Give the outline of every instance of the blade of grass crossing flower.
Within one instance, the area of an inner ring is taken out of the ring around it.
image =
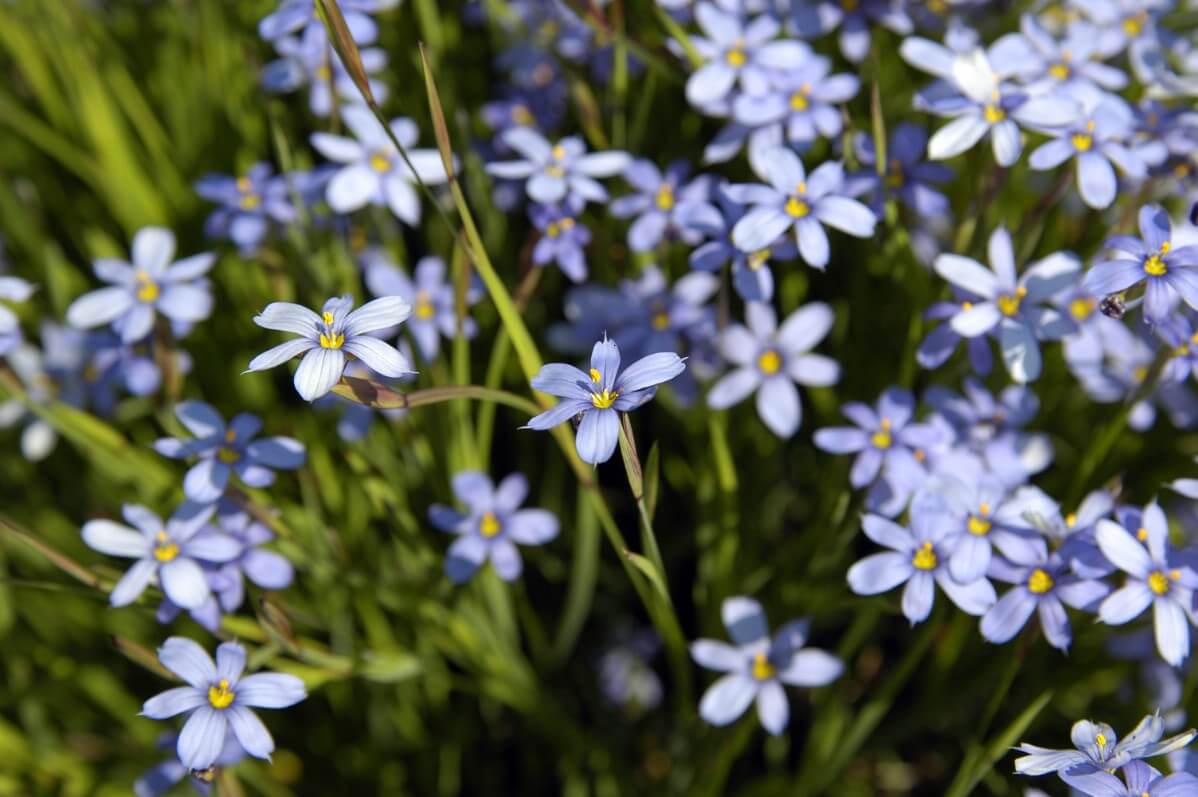
[[[363,66],[359,50],[350,32],[337,0],[317,0],[316,7],[328,31],[330,41],[355,85],[372,107],[376,104],[367,74]]]
[[[654,9],[656,16],[669,35],[676,39],[682,47],[687,58],[692,68],[697,69],[705,63],[702,57],[694,46],[684,28],[659,4],[655,4]]]
[[[875,169],[879,178],[884,178],[888,167],[886,128],[881,106],[880,90],[876,80],[872,83],[871,94],[871,119],[875,153]]]

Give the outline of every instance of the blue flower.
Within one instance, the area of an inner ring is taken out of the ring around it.
[[[1138,219],[1141,238],[1120,235],[1109,239],[1103,246],[1118,253],[1116,258],[1098,263],[1086,273],[1083,283],[1085,289],[1095,295],[1103,296],[1128,290],[1142,281],[1146,282],[1143,307],[1144,317],[1151,323],[1160,323],[1167,318],[1181,297],[1192,309],[1198,309],[1198,245],[1172,247],[1172,223],[1166,211],[1158,205],[1146,205],[1140,209]]]
[[[838,107],[853,98],[860,89],[860,81],[856,76],[848,74],[829,75],[832,61],[822,56],[808,55],[795,67],[785,70],[774,70],[769,73],[769,91],[738,95],[732,105],[733,119],[749,127],[777,127],[779,140],[784,129],[787,141],[801,147],[808,146],[819,138],[834,140],[843,130],[842,112]]]
[[[949,321],[953,330],[964,337],[973,338],[997,331],[1004,362],[1011,377],[1022,384],[1038,378],[1042,366],[1038,339],[1057,339],[1074,330],[1072,321],[1055,309],[1041,304],[1071,285],[1076,279],[1081,264],[1073,254],[1061,252],[1052,254],[1030,265],[1022,275],[1017,275],[1011,237],[1004,227],[998,227],[991,235],[988,248],[990,269],[970,258],[948,253],[938,256],[933,266],[937,273],[975,298]]]
[[[86,294],[75,300],[67,310],[67,322],[78,328],[92,328],[110,323],[125,344],[138,343],[151,333],[157,311],[172,321],[189,324],[205,319],[211,312],[212,300],[206,280],[201,279],[213,266],[216,255],[205,253],[172,262],[175,252],[175,237],[171,231],[161,227],[145,227],[134,235],[132,247],[132,263],[107,258],[94,261],[93,270],[100,279],[112,285]]]
[[[197,193],[204,198],[221,206],[208,217],[204,231],[211,237],[226,237],[237,245],[243,255],[252,255],[269,233],[272,224],[287,225],[294,221],[298,214],[290,199],[287,183],[284,177],[273,176],[273,169],[268,163],[260,162],[253,165],[244,176],[235,178],[223,175],[207,174],[194,184]]]
[[[407,361],[399,351],[370,333],[396,326],[410,316],[412,308],[402,297],[390,296],[376,299],[351,312],[352,300],[348,295],[327,300],[320,315],[303,306],[285,302],[270,303],[253,321],[266,329],[289,332],[301,336],[259,354],[247,365],[247,372],[267,370],[298,356],[304,355],[294,377],[295,388],[303,399],[312,401],[330,392],[340,379],[345,368],[347,354],[356,357],[373,370],[387,377],[399,377],[411,372]]]
[[[1055,138],[1034,150],[1029,157],[1029,165],[1036,170],[1052,169],[1072,157],[1076,162],[1078,187],[1083,200],[1091,207],[1099,209],[1109,207],[1116,197],[1118,182],[1112,162],[1131,178],[1142,179],[1148,175],[1148,166],[1135,151],[1126,144],[1132,133],[1133,116],[1129,108],[1120,100],[1106,100],[1096,105],[1078,121],[1054,132]]]
[[[531,382],[532,388],[563,399],[556,406],[530,419],[525,429],[547,430],[580,415],[581,419],[576,434],[576,447],[581,460],[591,464],[606,462],[614,453],[620,434],[619,413],[632,411],[652,399],[658,385],[673,379],[685,370],[684,360],[672,352],[657,352],[641,358],[621,371],[619,349],[614,341],[605,339],[594,343],[588,375],[573,366],[561,363],[545,364]]]
[[[686,183],[689,167],[685,161],[676,161],[669,166],[664,174],[649,160],[637,159],[623,173],[623,178],[638,192],[612,201],[609,211],[617,218],[637,217],[628,230],[627,239],[632,252],[646,252],[656,247],[668,233],[674,233],[689,243],[695,243],[699,240],[695,232],[688,228],[688,222],[701,215],[711,218],[719,218],[719,211],[707,201],[711,179],[702,175]]]
[[[797,250],[792,240],[783,239],[763,249],[749,253],[743,252],[732,243],[731,231],[744,215],[745,208],[727,196],[725,184],[714,191],[721,211],[717,217],[705,212],[687,216],[683,223],[711,240],[696,248],[689,257],[690,266],[698,271],[719,272],[730,260],[732,264],[732,283],[738,294],[747,302],[768,302],[773,299],[774,279],[768,262],[775,258],[786,260],[797,256]]]
[[[411,164],[410,168],[374,114],[363,105],[349,105],[342,109],[341,116],[355,138],[322,133],[312,133],[311,143],[322,155],[341,166],[326,185],[326,200],[336,213],[349,213],[368,205],[386,206],[400,220],[413,227],[420,223],[421,209],[419,197],[413,184],[419,181],[429,186],[445,183],[448,179],[440,154],[434,149],[414,149],[419,133],[416,123],[402,116],[391,121],[389,127],[395,138],[404,149]]]
[[[133,790],[136,797],[164,797],[179,783],[188,778],[191,771],[180,762],[175,754],[169,759],[164,761],[146,771],[133,783]],[[214,767],[229,767],[245,759],[246,753],[237,740],[235,734],[229,731],[220,753],[214,763]],[[160,736],[156,746],[159,750],[172,750],[177,746],[178,733],[167,733]],[[190,781],[194,788],[202,794],[206,795],[210,793],[209,785],[197,778]]]
[[[835,384],[840,378],[840,366],[830,358],[810,352],[829,332],[834,321],[834,314],[828,305],[816,302],[797,309],[779,326],[772,306],[760,303],[747,303],[745,309],[747,326],[731,323],[720,335],[720,348],[726,359],[737,367],[714,384],[707,396],[708,407],[724,409],[740,402],[756,390],[756,406],[759,417],[777,436],[785,438],[793,435],[800,427],[802,411],[799,393],[794,384],[823,387]]]
[[[392,296],[410,297],[413,307],[411,314],[407,319],[406,327],[416,342],[416,348],[422,360],[432,363],[439,354],[441,336],[453,341],[459,334],[455,286],[446,280],[446,268],[443,259],[434,256],[424,257],[417,262],[411,279],[379,251],[373,251],[363,258],[366,285],[374,295],[381,297]],[[472,277],[463,300],[466,308],[476,304],[483,296],[477,277]],[[477,333],[477,324],[471,317],[464,316],[460,319],[462,336],[471,340]],[[382,337],[390,337],[389,333],[381,333]]]
[[[780,734],[789,722],[789,707],[783,686],[816,687],[831,683],[843,673],[844,665],[838,658],[822,650],[805,648],[810,624],[805,619],[788,622],[771,638],[764,612],[758,602],[746,597],[733,597],[725,600],[721,608],[722,620],[734,645],[711,639],[699,639],[690,645],[691,656],[698,665],[725,674],[704,692],[699,708],[700,717],[713,725],[722,726],[735,721],[755,699],[758,715],[763,727],[771,734]]]
[[[588,153],[581,138],[570,136],[552,144],[538,132],[530,128],[518,127],[507,130],[499,136],[502,141],[523,159],[488,163],[485,168],[490,175],[505,179],[526,180],[525,189],[529,198],[541,204],[559,203],[570,197],[586,202],[590,201],[605,202],[608,197],[607,191],[595,178],[611,177],[624,171],[632,160],[627,153],[616,151]]]
[[[307,27],[301,37],[283,37],[274,42],[275,48],[282,57],[265,65],[260,76],[263,89],[273,93],[290,93],[305,85],[309,85],[309,107],[315,117],[328,117],[339,102],[355,104],[362,101],[355,82],[331,46],[323,25]],[[385,51],[379,48],[364,47],[359,49],[360,62],[367,76],[372,94],[380,105],[386,102],[388,94],[387,85],[373,77],[386,68],[388,60]]]
[[[902,599],[902,612],[913,625],[928,618],[933,605],[937,584],[956,605],[968,614],[981,617],[996,601],[995,589],[984,577],[962,585],[949,574],[948,562],[959,539],[959,534],[953,531],[953,520],[941,513],[923,509],[917,504],[912,508],[910,529],[878,515],[865,515],[862,522],[863,531],[871,540],[891,550],[869,556],[850,567],[847,576],[849,587],[859,595],[881,594],[905,583]]]
[[[768,70],[791,68],[798,65],[810,52],[810,48],[802,42],[788,40],[772,41],[782,29],[779,21],[766,13],[745,24],[738,15],[721,10],[709,2],[699,2],[695,8],[695,21],[706,36],[692,36],[689,41],[706,62],[687,78],[686,97],[691,106],[703,110],[726,99],[738,81],[745,87],[764,83]]]
[[[91,548],[104,554],[137,560],[114,587],[110,595],[110,604],[116,608],[135,601],[152,581],[157,581],[165,595],[175,604],[186,609],[197,608],[212,596],[201,562],[218,563],[234,560],[241,552],[241,543],[234,538],[205,526],[213,514],[213,507],[200,507],[184,504],[164,524],[159,516],[142,506],[127,503],[123,508],[124,518],[133,528],[107,520],[95,520],[85,523],[82,529],[83,540]]]
[[[144,703],[141,714],[152,719],[165,719],[183,713],[189,714],[178,739],[176,750],[182,765],[191,770],[206,770],[218,760],[226,743],[227,732],[231,731],[242,748],[251,756],[269,760],[274,744],[270,733],[251,708],[285,708],[306,699],[307,694],[302,681],[293,675],[265,672],[243,675],[246,662],[246,650],[237,642],[226,642],[217,647],[215,664],[207,652],[191,639],[171,636],[157,651],[159,661],[188,684],[162,692]]]
[[[265,40],[274,41],[284,36],[314,29],[323,29],[323,23],[316,11],[316,0],[281,0],[279,8],[259,21],[258,34]],[[369,44],[377,38],[378,25],[369,15],[378,11],[381,6],[380,0],[339,0],[338,3],[353,39],[359,44]]]
[[[239,413],[227,426],[218,412],[208,404],[198,401],[187,401],[176,405],[175,413],[180,422],[196,437],[192,440],[161,438],[154,443],[155,450],[162,455],[176,459],[198,458],[198,462],[189,470],[184,480],[184,491],[188,498],[199,503],[212,503],[223,495],[231,474],[235,473],[249,487],[267,487],[275,481],[274,469],[292,470],[303,465],[306,457],[304,447],[299,441],[286,437],[273,437],[254,440],[262,425],[258,417],[249,413]]]
[[[1099,608],[1099,619],[1106,624],[1119,625],[1139,617],[1150,605],[1153,609],[1157,648],[1163,660],[1176,668],[1189,656],[1190,642],[1189,624],[1193,621],[1194,590],[1198,588],[1198,573],[1169,545],[1167,519],[1155,501],[1144,508],[1142,525],[1134,534],[1116,522],[1104,519],[1097,522],[1096,540],[1104,555],[1129,576],[1124,586],[1109,596]]]
[[[794,4],[793,12],[795,24],[801,34],[810,37],[824,34],[840,27],[838,42],[842,54],[850,61],[857,63],[863,61],[869,50],[871,42],[870,22],[878,22],[901,36],[911,34],[913,24],[904,7],[906,3],[896,3],[891,0],[857,0],[851,3],[840,0],[803,0]]]
[[[16,314],[0,303],[0,356],[6,355],[18,346],[23,340]],[[16,302],[24,302],[32,295],[35,289],[33,285],[20,278],[0,275],[0,300]]]
[[[1057,40],[1042,27],[1033,14],[1024,13],[1020,19],[1020,37],[1024,46],[1022,56],[1017,62],[1017,75],[1028,84],[1027,89],[1031,94],[1064,93],[1076,96],[1099,93],[1104,89],[1119,90],[1126,87],[1129,78],[1120,70],[1094,59],[1101,54],[1095,50],[1099,40],[1098,32],[1091,24],[1076,21],[1069,25],[1063,39]]]
[[[772,245],[784,234],[792,233],[803,261],[822,271],[830,259],[830,248],[824,224],[860,238],[871,237],[874,232],[876,217],[865,205],[845,195],[843,166],[836,162],[824,162],[808,177],[799,156],[787,148],[775,147],[751,152],[750,159],[754,172],[769,185],[751,184],[729,186],[726,191],[733,200],[753,207],[732,228],[732,242],[744,252],[756,252]]]
[[[1035,776],[1056,773],[1066,782],[1084,791],[1094,773],[1112,771],[1139,760],[1164,755],[1187,746],[1198,736],[1198,731],[1190,730],[1161,741],[1164,731],[1163,721],[1158,713],[1144,717],[1127,737],[1120,740],[1111,726],[1086,720],[1077,721],[1071,729],[1071,740],[1076,750],[1056,750],[1023,743],[1015,749],[1027,754],[1015,759],[1015,770],[1018,774]]]
[[[535,265],[544,266],[551,262],[556,262],[564,274],[572,281],[577,283],[585,281],[588,274],[585,251],[591,240],[590,229],[578,221],[578,216],[583,207],[581,200],[568,196],[562,203],[550,205],[534,204],[529,207],[529,215],[534,225],[542,234],[533,249],[532,258]]]
[[[661,644],[653,631],[642,631],[628,636],[604,652],[599,661],[599,685],[605,699],[621,708],[629,715],[636,716],[654,709],[660,704],[663,692],[662,682],[649,662]]]
[[[932,163],[926,161],[927,134],[923,127],[905,122],[895,126],[887,147],[887,160],[881,178],[876,171],[876,150],[872,137],[866,134],[856,136],[855,147],[858,161],[866,168],[848,178],[851,194],[869,193],[871,208],[881,218],[885,198],[893,196],[913,211],[922,219],[935,220],[949,215],[951,210],[948,198],[931,184],[945,182],[953,178],[953,171],[942,164]]]
[[[528,494],[529,485],[526,478],[518,473],[508,475],[496,487],[484,473],[464,470],[453,477],[453,490],[459,501],[466,506],[467,512],[463,513],[441,504],[434,504],[429,509],[429,521],[439,529],[458,536],[449,549],[445,562],[446,575],[455,583],[463,583],[471,578],[480,567],[490,561],[497,575],[505,581],[514,581],[521,575],[522,561],[516,545],[542,545],[554,539],[559,533],[559,521],[551,512],[541,509],[518,509]]]

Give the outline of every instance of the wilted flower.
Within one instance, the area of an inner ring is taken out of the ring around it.
[[[830,331],[835,316],[828,305],[816,302],[797,309],[779,326],[772,305],[752,302],[745,306],[746,326],[731,323],[720,336],[720,348],[726,359],[737,367],[714,384],[707,396],[707,404],[714,409],[723,409],[738,403],[756,390],[756,410],[762,420],[778,437],[790,437],[799,429],[802,415],[799,393],[794,384],[822,387],[836,384],[840,375],[839,365],[830,358],[810,352]]]
[[[655,394],[657,385],[671,380],[683,372],[686,366],[682,358],[672,352],[658,352],[643,357],[621,371],[619,349],[614,341],[605,339],[595,343],[591,355],[589,374],[585,374],[577,368],[568,364],[552,363],[544,365],[531,382],[532,388],[563,399],[554,407],[530,419],[526,428],[547,430],[579,415],[581,419],[576,434],[576,448],[581,459],[591,464],[606,462],[614,453],[620,434],[619,413],[632,411],[650,400]]]
[[[201,562],[220,563],[234,560],[241,552],[241,543],[233,537],[205,527],[213,512],[213,507],[200,507],[184,504],[164,524],[159,516],[142,506],[127,503],[123,508],[124,518],[133,528],[107,520],[95,520],[85,523],[82,529],[83,540],[91,548],[105,554],[137,560],[114,587],[110,595],[110,604],[115,607],[124,606],[137,599],[150,583],[157,581],[164,594],[179,607],[195,609],[209,599],[211,592]]]
[[[453,476],[453,490],[459,501],[467,507],[467,512],[463,513],[444,505],[434,504],[429,509],[429,521],[439,529],[458,536],[450,547],[445,562],[446,575],[457,584],[470,579],[481,566],[490,561],[497,575],[504,580],[513,581],[521,575],[522,561],[516,545],[542,545],[554,539],[559,531],[559,521],[551,512],[541,509],[518,509],[528,494],[528,481],[522,474],[516,473],[505,477],[496,488],[485,474],[475,471],[462,471]]]
[[[74,327],[87,329],[110,323],[124,343],[131,344],[141,340],[151,333],[157,311],[176,323],[193,323],[207,318],[211,311],[212,300],[206,280],[201,279],[214,265],[215,255],[208,253],[198,254],[173,263],[176,239],[171,231],[160,227],[145,227],[135,234],[132,245],[132,264],[120,260],[105,258],[94,261],[93,270],[100,279],[113,285],[83,295],[75,300],[67,310],[67,321]]]
[[[805,647],[810,626],[807,620],[796,620],[785,625],[771,638],[764,613],[758,601],[745,597],[731,597],[723,602],[721,611],[723,622],[734,645],[711,639],[699,639],[690,645],[692,658],[699,665],[725,674],[704,693],[699,706],[700,716],[709,723],[720,726],[733,722],[756,700],[758,715],[763,727],[772,734],[780,734],[789,723],[789,707],[783,686],[818,687],[830,683],[840,676],[845,666],[839,659],[825,651]]]
[[[304,447],[299,441],[286,437],[272,437],[253,440],[263,425],[258,417],[249,413],[239,413],[228,425],[214,408],[201,401],[187,401],[176,405],[175,413],[180,422],[194,435],[196,439],[161,438],[154,443],[155,450],[162,455],[176,459],[196,457],[199,461],[189,470],[184,480],[184,492],[190,500],[208,504],[219,499],[224,492],[231,474],[235,473],[249,487],[267,487],[275,481],[274,469],[292,470],[303,465],[306,457]]]
[[[225,745],[227,734],[230,730],[245,751],[255,757],[269,760],[274,744],[271,735],[251,708],[284,708],[302,701],[307,695],[302,681],[293,675],[265,672],[242,676],[246,663],[246,650],[237,642],[226,642],[217,647],[215,664],[205,650],[192,640],[181,637],[170,637],[158,650],[159,662],[186,682],[187,686],[172,688],[146,701],[140,715],[154,719],[165,719],[185,712],[190,713],[177,742],[177,753],[182,764],[190,770],[206,770],[216,762]]]
[[[389,135],[371,111],[361,104],[342,108],[341,116],[355,138],[322,133],[312,133],[311,144],[323,155],[341,166],[328,182],[325,195],[329,205],[336,213],[349,213],[370,204],[388,207],[397,218],[413,227],[420,223],[422,206],[413,184],[437,185],[448,180],[440,154],[434,149],[414,149],[419,133],[416,124],[403,116],[390,121],[389,129],[408,157],[405,161]]]
[[[298,356],[304,355],[294,377],[294,384],[299,395],[307,401],[312,401],[328,393],[340,379],[345,367],[347,354],[355,356],[376,372],[389,377],[399,377],[411,372],[407,361],[396,348],[369,334],[398,325],[410,316],[413,307],[397,295],[378,298],[351,312],[352,300],[348,295],[327,300],[320,315],[303,306],[285,302],[270,303],[253,321],[266,329],[290,332],[301,336],[259,354],[247,365],[247,372],[267,370]]]

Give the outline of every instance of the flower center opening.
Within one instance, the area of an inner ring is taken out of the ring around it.
[[[1157,595],[1163,595],[1168,592],[1170,581],[1169,576],[1159,571],[1155,571],[1148,576],[1147,583],[1152,592]]]
[[[415,314],[418,318],[426,320],[432,318],[435,314],[435,309],[431,301],[427,291],[418,291],[416,298]]]
[[[999,296],[996,302],[1002,314],[1009,317],[1016,315],[1019,311],[1022,299],[1027,295],[1027,289],[1021,286],[1016,289],[1015,294],[1004,294]]]
[[[1098,302],[1094,299],[1077,298],[1071,301],[1069,307],[1069,311],[1072,317],[1078,321],[1083,321],[1089,317],[1095,311]]]
[[[880,428],[872,434],[871,441],[874,446],[880,449],[887,449],[892,445],[891,422],[887,419],[883,418],[880,424]]]
[[[905,176],[901,162],[893,158],[889,160],[887,172],[885,178],[886,185],[891,188],[898,188],[902,187],[905,181]]]
[[[1033,594],[1041,595],[1050,591],[1054,587],[1054,582],[1052,578],[1047,572],[1037,567],[1028,578],[1027,587]]]
[[[733,48],[727,51],[725,55],[725,59],[728,65],[739,68],[745,65],[747,61],[747,57],[743,49],[743,44],[738,41]]]
[[[230,684],[228,680],[222,678],[217,684],[211,685],[208,691],[208,698],[210,705],[214,708],[223,710],[229,707],[233,702],[236,694],[230,689]]]
[[[1069,65],[1063,62],[1057,62],[1050,66],[1048,70],[1049,73],[1054,79],[1063,81],[1070,77],[1071,71]]]
[[[524,104],[517,104],[512,107],[510,113],[511,118],[514,123],[519,126],[531,126],[535,121],[533,116],[529,109]]]
[[[799,112],[807,110],[810,104],[808,94],[811,88],[809,84],[805,84],[799,90],[792,93],[789,98],[789,106],[792,111]]]
[[[774,375],[780,371],[782,363],[782,359],[778,352],[773,350],[767,350],[760,355],[758,359],[758,367],[765,375]]]
[[[810,208],[806,202],[792,195],[787,201],[784,208],[786,213],[793,218],[802,218],[809,214]]]
[[[488,511],[484,513],[480,521],[479,528],[480,534],[484,537],[491,538],[497,535],[502,529],[502,525],[499,520],[493,512]]]
[[[662,311],[654,314],[651,323],[653,328],[658,331],[663,331],[669,328],[670,324],[670,317],[667,312]]]
[[[138,271],[135,278],[137,282],[136,297],[140,302],[149,303],[156,301],[160,294],[160,289],[158,285],[146,271]]]
[[[1080,152],[1085,152],[1091,150],[1093,143],[1093,138],[1090,134],[1084,133],[1074,133],[1071,137],[1071,142],[1075,149]]]
[[[992,125],[1002,121],[1006,118],[1006,112],[999,106],[995,104],[988,104],[984,106],[983,113],[986,122]]]
[[[593,406],[598,409],[605,409],[610,408],[615,401],[619,396],[619,391],[610,391],[605,389],[600,393],[593,393],[591,398]]]
[[[220,461],[227,464],[231,464],[235,463],[241,459],[241,454],[234,449],[227,447],[221,447],[218,452],[217,456]]]
[[[391,160],[386,156],[380,153],[376,153],[371,155],[369,162],[372,169],[380,173],[385,173],[391,169]]]
[[[987,517],[990,512],[990,507],[988,503],[982,502],[979,506],[979,512],[976,514],[971,514],[967,522],[967,528],[970,533],[977,536],[981,536],[987,534],[993,525]]]
[[[770,662],[766,653],[762,652],[758,652],[754,657],[752,665],[752,675],[755,680],[762,681],[772,678],[776,675],[776,669]]]
[[[662,184],[657,190],[655,198],[655,203],[658,208],[663,211],[669,211],[675,206],[675,199],[672,186],[668,184]]]
[[[1135,15],[1125,18],[1122,22],[1123,29],[1128,36],[1134,37],[1139,35],[1142,31],[1147,21],[1147,12],[1142,11]]]
[[[926,541],[917,549],[912,558],[912,563],[915,568],[922,570],[933,570],[937,565],[937,557],[932,542]]]
[[[1163,276],[1169,271],[1166,263],[1159,254],[1154,253],[1145,260],[1143,265],[1143,269],[1145,273],[1151,276]]]
[[[179,545],[170,540],[165,531],[159,531],[155,537],[155,545],[153,549],[153,555],[156,560],[163,563],[169,562],[175,559],[179,553]]]
[[[344,342],[345,338],[344,334],[334,332],[332,328],[335,319],[333,313],[328,311],[324,311],[321,316],[326,329],[319,334],[319,342],[322,347],[326,349],[340,349]]]

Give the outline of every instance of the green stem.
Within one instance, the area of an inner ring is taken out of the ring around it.
[[[668,580],[645,497],[643,468],[636,447],[635,440],[627,414],[622,414],[619,441],[622,458],[631,491],[636,503],[641,523],[641,537],[642,547],[649,559],[659,572],[662,582],[666,587],[668,598]]]

